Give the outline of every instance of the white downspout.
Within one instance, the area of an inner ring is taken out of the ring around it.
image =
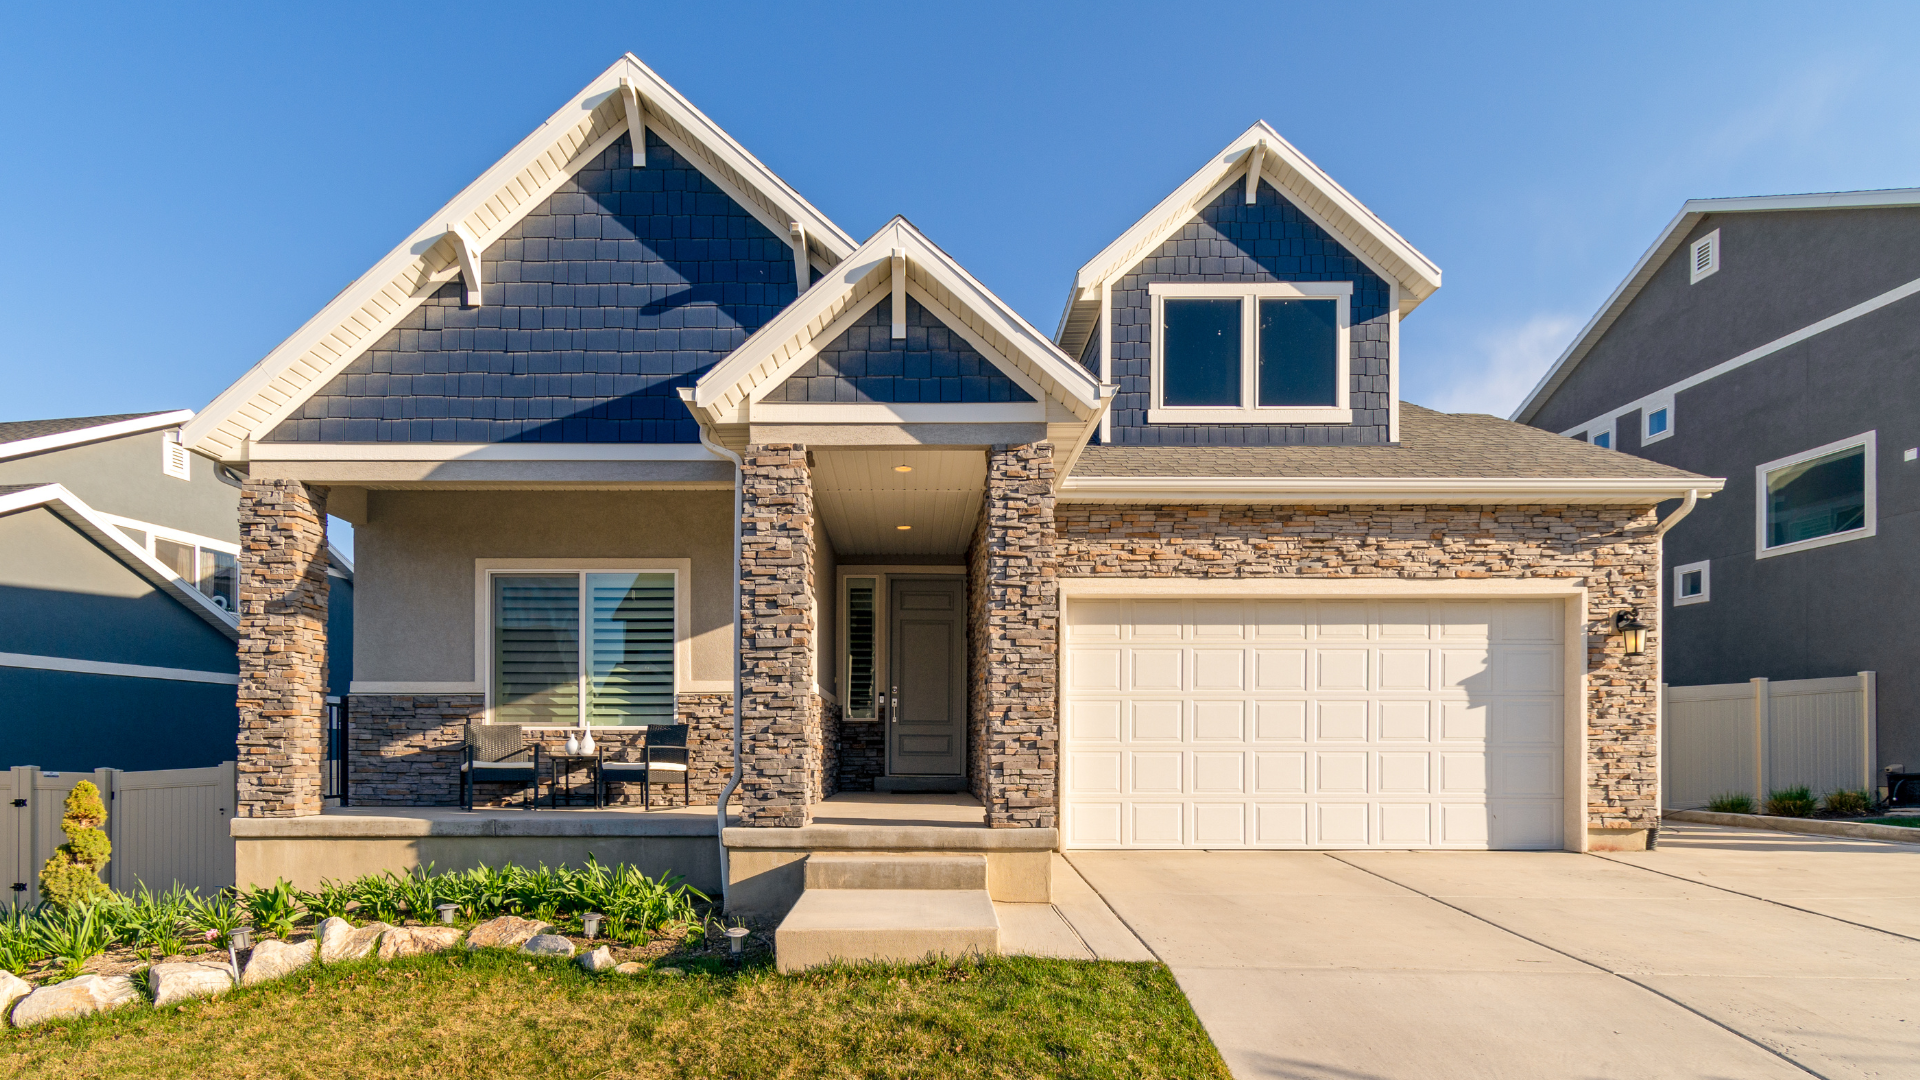
[[[1666,566],[1664,551],[1664,535],[1695,509],[1699,500],[1698,488],[1689,490],[1681,506],[1657,525],[1653,533],[1656,540],[1656,555],[1658,570],[1655,583],[1655,609],[1661,636],[1656,661],[1656,726],[1657,733],[1655,802],[1656,824],[1649,834],[1649,849],[1657,843],[1659,824],[1664,814],[1665,761],[1667,706],[1665,690],[1664,657]]]
[[[730,797],[744,779],[742,706],[743,680],[741,669],[741,566],[743,546],[744,482],[744,462],[741,455],[717,443],[711,438],[708,426],[694,407],[692,388],[680,388],[679,395],[697,421],[700,443],[710,451],[731,461],[734,467],[733,553],[730,571],[733,581],[733,635],[732,772],[717,799],[716,840],[718,844],[723,912],[729,883],[729,858],[723,836],[728,823],[727,811]]]

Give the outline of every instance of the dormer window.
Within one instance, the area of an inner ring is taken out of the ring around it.
[[[1348,331],[1352,282],[1302,282],[1249,284],[1159,283],[1148,286],[1153,306],[1153,407],[1149,410],[1148,423],[1351,423],[1348,399]]]

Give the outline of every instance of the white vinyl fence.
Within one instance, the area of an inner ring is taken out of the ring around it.
[[[206,895],[235,882],[234,849],[229,823],[234,811],[236,773],[233,761],[211,768],[149,771],[44,772],[33,766],[19,766],[0,774],[0,887],[8,887],[0,904],[31,906],[39,901],[38,870],[65,839],[59,827],[66,795],[79,780],[93,781],[109,809],[106,829],[113,848],[104,878],[116,891],[136,891],[142,884],[161,892],[176,882]]]
[[[1747,683],[1663,688],[1665,703],[1662,737],[1663,769],[1662,790],[1665,809],[1704,808],[1714,796],[1727,793],[1747,794],[1759,805],[1771,791],[1805,784],[1818,797],[1839,789],[1874,791],[1880,779],[1875,773],[1875,673],[1864,671],[1853,677],[1774,682],[1760,677]]]

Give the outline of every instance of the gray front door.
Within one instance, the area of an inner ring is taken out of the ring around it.
[[[956,776],[964,772],[965,728],[965,635],[963,595],[964,578],[891,579],[890,692],[888,716],[889,774]]]

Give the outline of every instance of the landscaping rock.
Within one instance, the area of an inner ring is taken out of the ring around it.
[[[402,957],[442,951],[458,946],[465,937],[465,932],[454,926],[426,926],[388,929],[381,937],[377,956],[384,961]]]
[[[629,961],[617,965],[614,969],[615,973],[622,975],[636,975],[642,973],[645,969],[641,963],[633,961]]]
[[[583,954],[578,958],[578,962],[583,969],[590,973],[597,974],[613,968],[615,964],[610,948],[604,945]]]
[[[359,928],[354,928],[342,918],[328,918],[320,927],[321,934],[320,959],[327,963],[365,958],[373,952],[382,934],[393,928],[382,922],[374,922]]]
[[[517,948],[536,936],[553,933],[554,927],[541,921],[511,916],[501,916],[476,925],[468,936],[467,942],[469,949],[490,948]]]
[[[241,985],[251,986],[282,977],[309,964],[315,959],[317,948],[315,941],[294,944],[276,940],[264,940],[256,944],[242,972]]]
[[[540,934],[531,938],[521,945],[519,952],[532,955],[570,957],[574,955],[575,950],[571,941],[564,937],[551,934]]]
[[[224,963],[200,962],[159,963],[148,970],[148,985],[154,996],[154,1007],[163,1007],[178,1004],[189,1000],[216,996],[230,990],[234,984],[231,966]]]
[[[76,978],[38,988],[24,998],[14,1007],[10,1022],[16,1027],[25,1027],[44,1022],[75,1018],[132,1004],[140,1000],[140,994],[130,977],[122,976],[83,975]]]
[[[9,972],[0,970],[0,1023],[3,1023],[8,1013],[16,1001],[32,992],[34,986]]]

